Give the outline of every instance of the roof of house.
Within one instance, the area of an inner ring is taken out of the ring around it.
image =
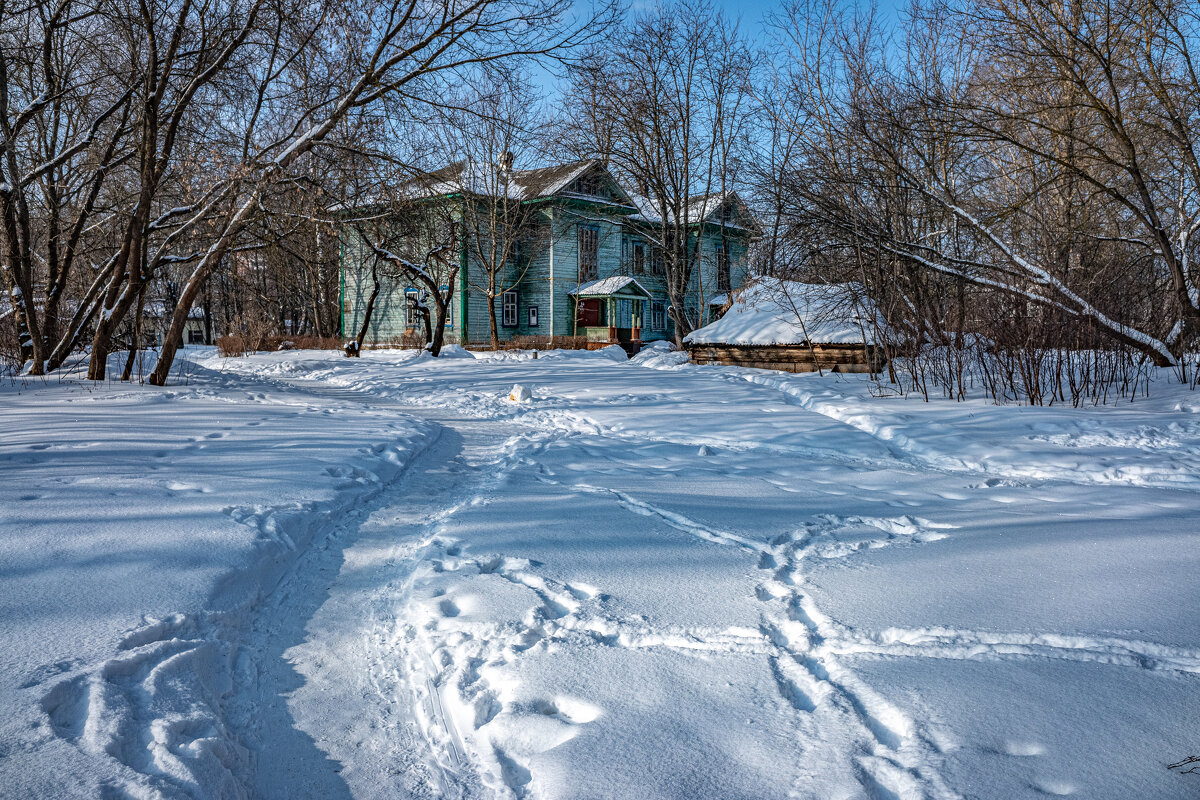
[[[648,297],[653,296],[635,279],[628,276],[612,276],[610,277],[581,284],[574,290],[568,293],[572,296],[583,297],[595,297],[610,296],[626,290],[631,284],[641,293]]]
[[[535,200],[564,194],[594,201],[613,202],[607,198],[568,191],[572,184],[592,170],[606,171],[601,160],[590,159],[546,167],[503,172],[495,165],[465,160],[454,162],[427,174],[412,179],[406,186],[410,193],[424,196],[453,194],[462,192],[487,197],[505,196],[513,200]],[[636,206],[620,185],[610,178],[611,186],[616,189],[616,202],[636,210]]]
[[[804,344],[851,344],[874,343],[877,331],[886,325],[858,283],[810,284],[774,279],[762,279],[745,289],[722,318],[689,334],[684,340],[691,344],[769,345]]]
[[[610,204],[631,212],[629,219],[651,224],[662,224],[663,218],[654,199],[628,192],[610,173],[604,161],[597,159],[586,159],[553,166],[503,171],[495,164],[466,160],[460,160],[412,178],[398,188],[400,195],[412,199],[464,194],[486,197],[506,197],[515,201],[539,200],[556,196]],[[682,215],[689,225],[704,223],[723,225],[728,229],[758,234],[759,228],[750,209],[735,191],[726,191],[692,196],[687,199]],[[612,197],[589,194],[570,190],[577,180],[594,170],[607,179],[603,185],[612,190]],[[337,212],[353,206],[371,206],[381,201],[382,194],[377,193],[346,204],[337,204],[330,209]],[[668,220],[674,215],[668,210]]]
[[[144,315],[149,318],[158,319],[163,319],[172,317],[175,310],[175,305],[163,299],[147,300],[144,306]],[[198,306],[193,306],[188,310],[187,318],[193,320],[204,318],[204,309]]]
[[[735,191],[725,191],[692,196],[685,201],[682,211],[688,225],[703,223],[722,225],[728,228],[755,233],[759,233],[759,228],[750,209]],[[634,195],[633,200],[641,211],[632,218],[653,224],[662,222],[663,218],[659,204],[652,199],[641,195]],[[674,217],[672,211],[667,209],[667,219],[673,221]]]

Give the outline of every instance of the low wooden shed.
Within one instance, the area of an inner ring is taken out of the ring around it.
[[[857,284],[809,284],[769,279],[764,279],[744,290],[721,319],[689,334],[684,341],[693,364],[720,364],[795,372],[827,371],[834,372],[877,372],[885,363],[876,338],[885,324]]]

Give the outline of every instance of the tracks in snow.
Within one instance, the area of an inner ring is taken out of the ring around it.
[[[654,517],[676,529],[710,543],[738,548],[755,555],[764,579],[756,586],[756,597],[765,606],[757,642],[750,636],[739,643],[738,648],[767,654],[780,693],[797,712],[804,749],[825,751],[817,761],[825,766],[840,764],[871,796],[903,798],[951,798],[959,796],[938,774],[942,751],[936,741],[922,732],[920,725],[867,686],[839,661],[840,656],[869,655],[917,658],[958,659],[1048,658],[1099,663],[1144,669],[1200,673],[1199,651],[1132,640],[1052,634],[1021,634],[939,628],[893,629],[867,633],[844,626],[823,614],[806,587],[806,565],[817,559],[840,558],[858,551],[906,542],[925,543],[945,538],[952,526],[913,516],[881,517],[819,515],[797,532],[762,542],[717,529],[613,489],[578,483],[574,488],[609,497],[634,514]]]

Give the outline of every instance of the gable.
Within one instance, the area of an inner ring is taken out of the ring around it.
[[[582,171],[555,193],[557,196],[588,200],[637,208],[630,196],[600,161],[593,161]]]

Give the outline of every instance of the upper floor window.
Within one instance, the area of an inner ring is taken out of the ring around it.
[[[643,242],[635,241],[632,247],[632,270],[634,274],[645,274],[647,266],[647,247]]]
[[[579,241],[578,245],[579,257],[579,278],[580,282],[595,280],[598,276],[598,258],[599,232],[597,228],[591,226],[581,225],[578,229]]]
[[[716,279],[718,292],[729,292],[731,289],[731,272],[728,245],[723,242],[717,245],[716,252]]]
[[[650,256],[650,270],[651,274],[661,277],[666,275],[665,259],[662,250],[657,247],[652,249]]]

